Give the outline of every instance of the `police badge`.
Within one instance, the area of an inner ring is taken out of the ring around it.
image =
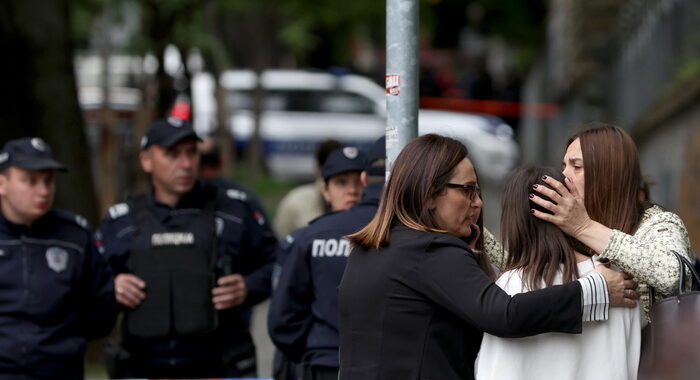
[[[48,265],[51,269],[58,273],[62,272],[67,268],[68,258],[68,252],[61,248],[57,247],[49,247],[46,252],[46,257]]]

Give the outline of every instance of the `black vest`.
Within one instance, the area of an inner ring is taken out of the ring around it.
[[[212,289],[215,285],[216,245],[215,196],[208,200],[202,209],[186,209],[193,212],[190,222],[179,228],[166,228],[154,215],[148,197],[143,195],[130,200],[131,207],[134,211],[136,232],[132,244],[127,266],[129,272],[144,280],[146,284],[146,298],[139,306],[125,314],[125,325],[129,334],[139,338],[162,337],[173,333],[177,335],[202,334],[213,332],[218,326],[217,314],[212,301]]]

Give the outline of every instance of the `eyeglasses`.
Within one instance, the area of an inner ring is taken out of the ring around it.
[[[464,184],[446,183],[446,187],[450,188],[461,189],[469,200],[473,201],[477,195],[481,197],[480,187],[476,184]]]

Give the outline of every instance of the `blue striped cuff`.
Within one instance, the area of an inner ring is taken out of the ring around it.
[[[582,289],[582,306],[583,312],[582,319],[584,322],[589,321],[604,321],[608,319],[609,315],[609,306],[610,302],[609,298],[607,285],[602,274],[595,272],[579,279]]]

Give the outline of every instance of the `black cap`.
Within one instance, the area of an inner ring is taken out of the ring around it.
[[[170,117],[166,119],[159,120],[152,124],[141,141],[141,148],[146,149],[152,145],[156,145],[165,148],[169,148],[185,138],[194,138],[198,140],[201,140],[194,130],[192,125],[189,121],[174,117]]]
[[[363,171],[366,162],[365,155],[355,147],[345,147],[343,148],[332,151],[328,156],[325,163],[322,168],[322,173],[324,180],[328,180],[331,176],[350,171]]]
[[[368,167],[373,162],[377,160],[384,159],[386,158],[386,138],[387,137],[383,136],[378,139],[371,145],[367,151],[366,156]]]
[[[14,139],[7,142],[0,153],[0,170],[10,167],[16,167],[21,169],[34,170],[54,169],[63,171],[67,171],[65,166],[53,158],[51,147],[40,138],[35,137],[33,138],[26,138]]]

